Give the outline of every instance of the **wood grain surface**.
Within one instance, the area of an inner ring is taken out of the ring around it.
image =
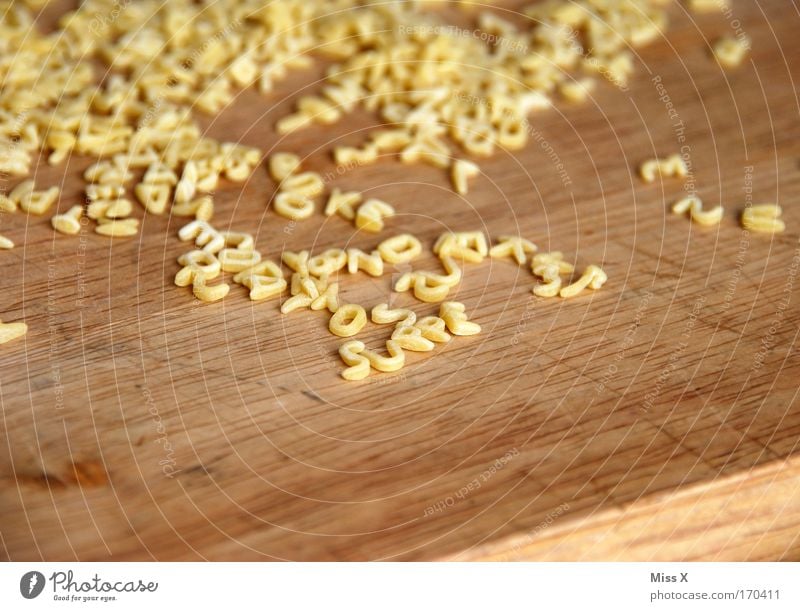
[[[482,229],[492,236],[519,233],[584,265],[600,263],[610,276],[605,288],[570,300],[535,298],[530,270],[499,259],[468,266],[455,296],[484,328],[479,336],[456,338],[430,355],[408,354],[406,368],[350,384],[340,378],[339,344],[321,311],[280,315],[278,299],[256,304],[236,285],[222,303],[202,304],[172,283],[178,255],[188,249],[175,235],[184,219],[146,216],[139,238],[113,241],[96,235],[88,224],[79,236],[56,235],[45,217],[3,215],[0,230],[19,245],[1,255],[0,319],[28,323],[27,337],[0,347],[0,557],[12,560],[73,560],[660,559],[800,559],[800,492],[798,375],[800,136],[796,83],[800,77],[800,14],[794,1],[734,1],[732,14],[689,15],[675,3],[668,35],[638,52],[635,78],[625,90],[603,82],[584,106],[563,105],[532,117],[532,141],[522,152],[502,152],[486,162],[467,197],[453,194],[444,171],[383,158],[377,164],[339,173],[330,158],[331,144],[359,144],[378,118],[364,111],[335,126],[315,128],[281,139],[271,127],[300,94],[318,89],[324,65],[292,76],[271,99],[247,90],[220,117],[201,119],[211,135],[274,150],[300,150],[306,167],[329,175],[328,186],[359,190],[392,203],[398,211],[380,236],[360,234],[339,217],[292,224],[266,208],[275,187],[262,166],[244,186],[223,184],[216,194],[216,226],[251,232],[267,257],[277,259],[283,249],[322,249],[347,244],[368,250],[389,235],[412,231],[428,247],[444,229]],[[706,229],[669,213],[669,205],[684,192],[680,179],[644,186],[634,173],[641,160],[678,151],[688,146],[697,191],[708,204],[726,206],[722,225]],[[390,299],[427,316],[437,308],[391,292],[392,270],[381,278],[342,277],[342,298],[369,307]],[[737,221],[750,193],[754,203],[781,203],[788,230],[779,236],[747,235]],[[739,26],[754,40],[752,54],[738,70],[724,71],[709,57],[709,43]],[[61,211],[81,199],[81,172],[92,160],[75,157],[55,169],[40,163],[36,183],[62,185]],[[391,331],[369,324],[364,341],[377,346]],[[434,270],[439,262],[428,252],[413,267]]]

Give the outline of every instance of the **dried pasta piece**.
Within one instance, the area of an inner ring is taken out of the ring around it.
[[[26,323],[22,322],[4,323],[0,321],[0,344],[3,344],[23,336],[27,333],[28,328]]]
[[[335,313],[339,310],[338,297],[339,284],[334,282],[329,284],[324,290],[320,292],[319,296],[313,300],[310,306],[311,310],[317,310],[328,309],[329,312]]]
[[[663,159],[653,159],[643,162],[639,169],[640,177],[647,183],[652,183],[659,177],[686,177],[688,174],[688,167],[680,154],[675,154]]]
[[[356,213],[355,223],[357,228],[371,232],[379,232],[383,230],[384,226],[384,219],[395,215],[395,209],[389,204],[378,199],[373,199],[368,200],[359,207]]]
[[[194,283],[195,278],[198,273],[203,273],[205,280],[211,280],[217,277],[221,271],[221,264],[214,254],[208,252],[203,250],[194,250],[179,256],[178,263],[183,266],[177,273],[174,280],[175,286],[184,287]]]
[[[350,248],[346,250],[348,272],[352,274],[357,273],[360,269],[372,276],[382,276],[384,269],[384,262],[379,251],[375,250],[370,254],[355,248]]]
[[[562,274],[571,274],[574,270],[574,266],[568,262],[564,261],[562,252],[557,251],[546,253],[541,253],[534,255],[532,263],[532,270],[533,274],[541,278],[546,283],[535,286],[531,291],[536,295],[542,297],[552,297],[557,296],[561,288],[562,282],[560,276]]]
[[[723,207],[719,205],[710,210],[704,211],[702,202],[700,198],[696,196],[689,196],[680,200],[673,204],[672,209],[673,214],[683,215],[688,212],[692,220],[700,225],[709,226],[719,224],[723,216]]]
[[[355,207],[362,201],[362,197],[361,193],[353,191],[345,192],[341,192],[338,188],[334,188],[330,195],[325,208],[325,215],[330,216],[337,213],[347,220],[353,220],[356,214]]]
[[[22,199],[30,195],[34,190],[34,182],[31,180],[26,180],[21,182],[12,189],[8,196],[11,201],[18,205],[21,203]]]
[[[9,212],[11,213],[16,212],[18,203],[6,195],[0,192],[0,212]]]
[[[19,205],[22,210],[29,213],[40,215],[46,212],[58,198],[59,194],[59,189],[56,185],[44,191],[31,191],[19,198]]]
[[[340,146],[334,148],[334,159],[337,164],[350,166],[351,165],[361,166],[376,162],[378,158],[378,148],[373,144],[367,144],[364,148],[348,147]]]
[[[225,239],[221,233],[204,220],[194,220],[181,228],[178,233],[180,241],[187,241],[194,240],[195,244],[212,253],[216,253],[225,247]]]
[[[367,322],[366,312],[362,306],[355,304],[342,304],[330,318],[329,325],[329,330],[335,335],[342,337],[350,337],[356,334],[363,329]]]
[[[386,324],[397,323],[396,327],[415,324],[417,319],[415,314],[412,310],[405,308],[401,308],[389,309],[388,303],[382,303],[373,307],[371,314],[371,320],[377,324]]]
[[[444,275],[426,271],[406,272],[395,282],[394,291],[403,292],[413,288],[415,297],[420,300],[429,303],[434,303],[442,301],[448,296],[449,290],[460,282],[462,277],[462,271],[451,257],[443,257],[442,262],[448,274]]]
[[[0,249],[9,250],[14,248],[14,242],[10,239],[4,236],[0,235]]]
[[[425,352],[432,351],[435,346],[434,342],[424,337],[421,329],[411,325],[398,325],[391,335],[391,340],[395,340],[402,350],[408,350],[418,352]]]
[[[170,192],[171,186],[167,183],[153,183],[143,182],[136,185],[134,192],[137,198],[147,211],[153,214],[162,214],[165,212],[170,200]]]
[[[524,265],[527,260],[527,254],[534,254],[537,250],[537,246],[528,240],[517,236],[500,236],[499,243],[491,248],[488,255],[493,258],[498,258],[513,257],[519,265]]]
[[[449,333],[447,333],[445,320],[437,316],[428,316],[421,319],[414,324],[422,333],[423,337],[435,343],[445,343],[450,341],[451,337]]]
[[[344,379],[350,381],[354,381],[364,379],[369,376],[371,368],[369,359],[360,354],[366,349],[364,342],[353,340],[344,343],[340,346],[339,351],[340,356],[344,363],[349,366],[340,373]]]
[[[195,274],[192,286],[193,293],[196,298],[204,302],[214,302],[222,299],[230,292],[230,286],[226,283],[222,283],[215,285],[207,285],[208,278],[202,271]]]
[[[717,60],[723,67],[731,69],[740,66],[752,46],[749,38],[744,35],[740,37],[725,36],[716,41],[713,46],[713,53]]]
[[[217,257],[222,267],[222,270],[226,272],[237,273],[257,265],[261,260],[261,254],[257,250],[234,248],[224,248],[217,253]]]
[[[154,185],[159,184],[166,185],[170,187],[174,186],[178,183],[178,178],[174,171],[167,165],[158,160],[149,165],[143,177],[142,182],[146,184]]]
[[[729,5],[727,0],[687,0],[687,4],[692,12],[703,13],[716,11],[718,12],[728,7]]]
[[[434,244],[434,253],[441,257],[449,257],[461,259],[468,262],[476,263],[480,263],[488,253],[488,246],[484,233],[479,231],[473,231],[471,232],[448,232],[441,235]]]
[[[269,172],[273,179],[280,182],[296,172],[301,163],[300,157],[292,153],[278,152],[270,156],[269,165]]]
[[[402,349],[396,340],[389,339],[386,343],[386,347],[389,357],[377,353],[369,349],[362,349],[361,354],[367,358],[371,367],[372,368],[382,372],[393,372],[402,368],[405,363],[405,355]]]
[[[760,204],[748,207],[741,214],[741,223],[744,228],[750,231],[765,233],[780,233],[786,230],[784,221],[780,218],[782,214],[782,208],[776,204]]]
[[[98,224],[95,229],[96,233],[109,237],[130,237],[138,234],[139,224],[139,220],[134,218],[118,219],[107,219],[103,218],[98,220]]]
[[[440,307],[439,317],[444,321],[449,332],[458,336],[466,336],[480,333],[481,329],[480,325],[469,320],[465,312],[465,306],[462,302],[443,302]]]
[[[309,198],[314,197],[322,193],[324,189],[324,182],[321,176],[314,172],[302,172],[304,173],[290,175],[283,180],[280,187],[281,191],[295,193]]]
[[[122,198],[125,194],[125,187],[120,184],[91,184],[86,187],[86,193],[87,199],[91,201],[115,199]]]
[[[205,195],[187,202],[175,203],[171,209],[172,214],[179,216],[193,216],[197,219],[206,221],[210,221],[213,216],[214,210],[213,200],[211,196]]]
[[[607,280],[607,275],[600,267],[593,265],[589,265],[579,279],[573,283],[561,289],[559,295],[563,298],[573,297],[579,294],[587,287],[595,290],[600,288]]]
[[[462,159],[457,159],[453,161],[451,169],[451,180],[453,187],[458,194],[465,195],[468,193],[468,183],[469,179],[479,174],[480,170],[478,165],[470,161]]]
[[[290,191],[288,192],[280,192],[275,196],[273,204],[275,212],[283,216],[292,220],[305,220],[313,215],[315,207],[314,201],[307,196],[297,192]]]
[[[308,268],[309,252],[305,250],[297,252],[285,251],[281,254],[281,259],[284,264],[295,272],[303,276],[308,276],[309,272]]]
[[[252,301],[259,301],[280,294],[287,288],[287,283],[283,276],[279,265],[272,261],[266,260],[254,266],[241,271],[233,277],[233,281],[243,285],[250,289],[249,296]]]
[[[180,179],[175,186],[174,201],[177,203],[187,203],[191,201],[197,190],[197,183],[199,179],[198,167],[194,161],[188,160],[185,165]]]
[[[80,221],[83,214],[83,206],[77,205],[72,207],[66,212],[62,214],[56,214],[51,219],[51,223],[54,229],[59,232],[70,235],[74,235],[80,232],[81,225]]]
[[[344,268],[347,264],[347,255],[345,251],[341,249],[336,248],[329,249],[318,255],[310,258],[307,265],[309,274],[319,277],[325,274],[332,274]]]
[[[281,306],[281,313],[286,314],[290,313],[298,309],[309,308],[313,302],[316,299],[304,293],[299,293],[301,294],[294,295],[283,302]]]
[[[391,264],[398,264],[410,262],[420,254],[422,249],[421,244],[417,238],[410,234],[401,234],[385,240],[378,245],[377,249],[384,261]]]
[[[129,199],[124,199],[108,200],[101,199],[88,204],[86,213],[89,218],[96,220],[103,218],[123,218],[127,217],[131,214],[133,207]]]

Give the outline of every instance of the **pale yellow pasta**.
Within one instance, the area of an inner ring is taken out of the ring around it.
[[[371,139],[373,143],[379,151],[393,151],[401,149],[408,145],[412,141],[412,136],[407,130],[401,129],[388,129],[373,133]]]
[[[183,172],[180,179],[177,183],[175,187],[174,199],[175,203],[187,203],[191,201],[197,190],[197,184],[199,177],[197,165],[193,160],[188,160],[184,166]]]
[[[298,309],[309,308],[313,302],[316,299],[304,293],[300,293],[290,297],[283,302],[281,306],[281,313],[286,314],[290,313]]]
[[[346,250],[348,272],[352,274],[357,273],[360,269],[372,276],[382,276],[384,269],[384,263],[379,251],[375,250],[370,254],[355,248],[350,248]]]
[[[439,316],[445,323],[447,328],[452,335],[463,336],[473,335],[480,333],[481,329],[480,325],[469,320],[465,312],[465,306],[462,302],[446,302],[441,304]]]
[[[291,191],[277,193],[273,201],[273,207],[276,213],[292,220],[304,220],[311,217],[314,213],[315,207],[314,201],[307,196],[297,192]]]
[[[21,182],[12,189],[8,196],[10,200],[17,204],[21,203],[22,199],[30,195],[34,190],[34,182],[31,180],[26,180]]]
[[[700,13],[716,11],[721,11],[729,6],[728,0],[688,0],[687,3],[691,11]]]
[[[6,195],[0,192],[0,212],[16,212],[17,208],[17,203],[12,199]]]
[[[448,295],[450,290],[450,286],[443,284],[438,284],[434,282],[424,273],[405,273],[395,283],[394,290],[398,292],[405,292],[413,287],[415,297],[421,301],[429,303],[435,303],[443,301]]]
[[[412,325],[406,325],[402,326],[398,325],[393,332],[390,339],[396,341],[400,348],[407,350],[418,352],[427,352],[433,350],[435,344],[430,340],[423,336],[422,330]]]
[[[363,307],[357,304],[342,304],[331,317],[329,323],[329,330],[335,335],[342,337],[350,337],[356,334],[363,329],[367,322],[367,318],[366,313]]]
[[[376,162],[378,158],[378,148],[373,144],[368,144],[362,148],[352,147],[344,147],[342,146],[334,148],[334,159],[338,164],[345,165],[365,165]]]
[[[160,161],[156,161],[149,165],[143,177],[142,182],[148,184],[163,184],[171,187],[176,185],[178,181],[178,177],[170,167]]]
[[[170,210],[172,214],[178,216],[193,216],[197,219],[206,221],[210,221],[213,216],[214,210],[214,204],[211,196],[206,195],[187,202],[175,203]]]
[[[338,295],[339,284],[336,282],[328,284],[328,285],[312,302],[310,306],[311,310],[317,310],[328,309],[329,312],[335,313],[339,310]]]
[[[558,295],[562,285],[560,274],[571,274],[574,270],[574,266],[568,262],[564,261],[562,252],[557,251],[546,253],[541,253],[534,255],[531,268],[534,275],[538,276],[544,280],[544,284],[540,284],[534,287],[531,291],[536,295],[542,297],[554,297]]]
[[[500,258],[513,257],[516,262],[520,265],[524,265],[527,260],[527,254],[534,254],[537,250],[537,246],[528,240],[517,236],[500,236],[499,243],[491,248],[488,255],[493,258]]]
[[[192,287],[193,293],[196,298],[204,302],[214,302],[222,299],[230,292],[230,286],[226,283],[222,283],[215,285],[207,285],[208,279],[203,272],[197,272],[194,276]]]
[[[259,301],[280,294],[287,288],[287,283],[279,266],[272,261],[266,260],[254,266],[241,271],[233,277],[233,281],[243,285],[250,289],[249,296],[252,301]]]
[[[739,37],[725,36],[716,41],[713,46],[713,53],[719,63],[726,68],[734,68],[740,66],[747,55],[751,46],[751,42],[749,38],[745,36]]]
[[[405,308],[400,308],[390,309],[387,303],[382,303],[373,307],[371,311],[371,320],[377,324],[386,324],[397,323],[398,326],[414,325],[417,319],[416,315],[412,310]]]
[[[118,184],[91,184],[86,187],[86,196],[90,201],[116,199],[123,197],[125,194],[125,186]]]
[[[595,81],[589,78],[582,78],[582,79],[563,82],[559,88],[559,92],[564,99],[571,103],[584,103],[595,86]]]
[[[89,203],[86,209],[86,213],[89,218],[96,220],[103,218],[124,218],[130,216],[133,206],[129,200],[124,198],[115,200],[98,200]]]
[[[767,233],[779,233],[785,231],[785,222],[781,219],[782,211],[780,206],[776,204],[761,204],[751,206],[745,209],[741,215],[741,223],[744,228],[754,232]]]
[[[467,195],[469,186],[469,179],[479,174],[480,170],[479,166],[473,162],[462,159],[455,159],[451,167],[451,180],[454,190],[461,195]]]
[[[450,341],[451,337],[446,328],[446,324],[444,320],[437,316],[428,316],[422,318],[414,324],[420,330],[424,338],[436,343],[445,343]]]
[[[673,204],[672,209],[673,214],[682,215],[688,212],[692,221],[705,226],[718,225],[723,217],[723,207],[719,205],[710,210],[703,210],[703,204],[700,198],[696,196],[689,196],[680,200]]]
[[[479,263],[488,253],[488,246],[484,233],[479,231],[473,231],[471,232],[448,232],[443,234],[439,237],[434,245],[433,252],[440,257],[449,257],[458,258],[468,262]]]
[[[291,278],[290,292],[293,296],[303,294],[315,299],[324,291],[327,286],[327,278],[323,279],[319,279],[312,277],[302,275],[298,273],[294,273]]]
[[[338,214],[347,220],[353,220],[356,214],[355,207],[362,201],[362,197],[361,193],[352,191],[348,192],[341,192],[338,188],[334,188],[330,195],[325,208],[325,215],[330,216],[334,214]]]
[[[26,212],[38,215],[44,214],[58,198],[59,194],[59,189],[56,185],[44,191],[30,191],[23,195],[19,200],[19,205],[22,210]]]
[[[235,248],[224,248],[217,253],[217,257],[221,265],[223,271],[234,273],[239,272],[257,265],[261,260],[261,254],[255,250]]]
[[[77,205],[72,207],[66,212],[62,214],[56,214],[51,219],[51,225],[58,232],[70,235],[74,235],[80,232],[80,221],[83,214],[83,206]]]
[[[416,258],[421,253],[422,249],[421,244],[417,238],[410,234],[401,234],[385,240],[378,245],[377,249],[384,261],[391,264],[400,264],[409,262]]]
[[[95,232],[101,235],[109,237],[130,237],[138,234],[139,224],[139,220],[134,218],[118,219],[104,219],[98,219],[98,224],[95,229]]]
[[[392,372],[397,371],[403,367],[405,363],[405,354],[397,341],[389,339],[386,343],[386,348],[389,356],[384,356],[366,348],[361,351],[361,355],[367,358],[371,367],[372,368],[382,372]]]
[[[305,172],[298,174],[294,174],[287,177],[282,181],[280,187],[281,191],[295,193],[309,198],[314,197],[322,193],[324,189],[324,183],[321,176],[314,172]]]
[[[225,238],[205,220],[194,220],[181,228],[178,233],[179,237],[182,241],[187,241],[194,240],[195,244],[212,253],[216,253],[220,250],[225,247]]]
[[[654,159],[648,160],[642,163],[639,169],[640,177],[647,183],[652,183],[659,177],[687,177],[689,171],[687,166],[681,155],[675,154],[663,159]]]
[[[366,349],[364,342],[356,340],[352,340],[340,345],[339,352],[340,356],[344,363],[349,366],[340,373],[345,380],[352,381],[364,379],[369,376],[371,368],[369,359],[360,354]]]
[[[0,235],[0,249],[9,250],[14,248],[14,242],[10,239],[4,236]]]
[[[303,113],[294,113],[281,118],[276,124],[276,130],[278,134],[285,135],[307,126],[312,123],[311,117]]]
[[[278,152],[270,156],[269,163],[269,172],[273,179],[279,182],[284,180],[289,176],[295,173],[300,166],[301,162],[300,157],[292,153]]]
[[[203,250],[194,250],[179,256],[178,263],[183,266],[176,275],[174,280],[175,286],[184,287],[193,283],[197,274],[201,272],[206,280],[211,280],[217,277],[221,271],[221,265],[217,258],[212,254]]]
[[[374,232],[379,232],[383,230],[384,226],[384,219],[395,215],[395,209],[390,205],[378,199],[372,199],[368,200],[361,205],[356,212],[355,223],[356,227],[365,231]]]
[[[23,336],[27,333],[28,328],[26,323],[22,322],[6,323],[0,322],[0,344],[3,344]]]
[[[170,201],[171,193],[171,186],[167,183],[152,183],[143,182],[138,184],[134,188],[134,192],[138,200],[145,208],[150,213],[159,215],[164,213]],[[105,197],[102,199],[109,199],[112,197]]]
[[[563,298],[574,297],[583,291],[587,287],[594,290],[599,289],[607,280],[607,275],[600,267],[593,265],[589,265],[579,279],[573,283],[562,288],[558,294]]]
[[[281,255],[281,259],[284,264],[295,272],[303,276],[308,276],[309,272],[308,268],[309,252],[304,250],[298,252],[288,251],[284,251]]]
[[[336,248],[329,249],[318,255],[310,258],[307,265],[309,274],[320,277],[324,274],[332,274],[344,268],[347,264],[347,255],[345,251],[341,249]]]

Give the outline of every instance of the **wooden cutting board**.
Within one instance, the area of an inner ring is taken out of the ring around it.
[[[381,236],[357,234],[346,221],[321,216],[293,225],[266,209],[275,187],[262,167],[245,186],[223,185],[216,194],[216,225],[254,233],[260,250],[276,261],[283,249],[371,248],[388,235],[411,231],[429,247],[444,229],[481,229],[491,236],[519,233],[584,265],[601,264],[610,278],[604,289],[569,300],[534,298],[529,268],[494,259],[468,266],[456,294],[484,333],[454,340],[430,355],[409,354],[405,369],[352,384],[341,380],[338,344],[320,311],[280,315],[277,300],[253,304],[239,286],[221,303],[203,304],[171,282],[185,246],[175,235],[183,220],[147,216],[140,238],[109,241],[88,228],[76,238],[53,233],[46,218],[4,215],[0,231],[19,245],[4,253],[0,318],[29,323],[27,337],[0,347],[2,430],[0,449],[0,556],[13,560],[158,560],[575,559],[799,559],[800,490],[798,377],[800,180],[797,82],[800,77],[800,17],[796,6],[775,1],[735,2],[730,18],[720,13],[691,17],[676,3],[667,37],[639,51],[635,77],[625,91],[604,82],[586,106],[561,105],[532,119],[533,137],[527,149],[480,162],[484,172],[465,198],[454,194],[443,171],[386,160],[341,174],[330,159],[331,144],[359,144],[378,119],[368,113],[281,139],[271,128],[298,95],[317,89],[322,68],[297,74],[271,99],[245,91],[221,117],[203,120],[211,135],[275,150],[300,150],[307,168],[329,175],[329,187],[354,188],[392,203],[398,211]],[[669,213],[669,205],[684,192],[680,179],[644,186],[634,172],[641,160],[678,151],[688,146],[698,192],[709,205],[725,205],[722,225],[706,229]],[[341,279],[342,299],[370,307],[388,299],[428,316],[437,308],[391,292],[392,273],[374,280],[362,274]],[[778,201],[785,209],[786,233],[774,236],[744,235],[737,218],[751,192],[753,203]],[[753,53],[739,69],[724,72],[709,56],[709,43],[740,25],[753,40]],[[36,183],[62,185],[62,210],[81,198],[80,174],[91,160],[74,158],[56,169],[41,164]],[[390,331],[370,324],[364,341],[377,346]],[[437,270],[437,260],[428,252],[414,267]]]

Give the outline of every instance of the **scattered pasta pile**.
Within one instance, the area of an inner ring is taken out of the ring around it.
[[[357,147],[334,146],[330,154],[341,167],[354,168],[393,154],[404,164],[429,164],[448,172],[454,190],[464,196],[481,168],[472,158],[489,157],[499,148],[518,149],[527,144],[530,115],[559,99],[571,103],[585,101],[599,77],[624,86],[633,72],[633,49],[659,37],[667,23],[663,0],[585,0],[537,2],[525,10],[525,27],[464,2],[477,28],[468,31],[445,24],[435,3],[357,0],[310,1],[306,0],[144,0],[122,4],[117,0],[88,0],[59,19],[57,30],[45,34],[36,29],[36,13],[44,1],[0,2],[0,172],[20,178],[30,174],[35,153],[43,151],[48,164],[61,164],[73,153],[96,160],[85,172],[85,202],[69,202],[49,219],[55,232],[76,236],[90,222],[98,235],[116,238],[136,236],[141,230],[133,198],[147,214],[189,217],[178,237],[195,245],[180,257],[175,283],[206,303],[221,300],[232,290],[223,273],[248,290],[250,299],[259,301],[290,292],[279,308],[284,315],[302,309],[328,311],[330,332],[352,338],[367,324],[367,310],[359,304],[339,304],[338,271],[382,277],[386,265],[407,265],[422,253],[422,242],[410,233],[384,238],[369,253],[353,248],[328,250],[313,256],[306,250],[282,252],[281,261],[264,260],[250,233],[215,230],[213,191],[225,182],[245,182],[262,162],[262,150],[209,137],[201,130],[195,113],[217,114],[233,101],[238,91],[252,86],[267,97],[290,70],[302,70],[322,58],[334,61],[318,94],[299,97],[292,112],[276,121],[276,132],[283,134],[335,122],[361,109],[376,112],[385,123]],[[603,285],[608,277],[600,267],[590,264],[573,282],[561,282],[576,271],[560,252],[538,253],[535,244],[519,236],[502,236],[490,250],[483,232],[446,232],[432,247],[443,269],[406,271],[395,280],[393,290],[412,293],[420,302],[440,304],[439,315],[418,319],[413,311],[378,305],[370,310],[373,323],[395,325],[384,356],[351,339],[340,347],[346,380],[363,379],[371,370],[394,371],[405,364],[404,351],[428,352],[454,335],[472,335],[480,331],[461,303],[447,300],[450,291],[462,281],[463,266],[490,257],[509,258],[524,266],[532,255],[531,273],[542,281],[532,289],[536,296],[569,298]],[[321,212],[351,222],[357,230],[379,234],[397,210],[390,203],[334,188],[329,194],[320,174],[302,169],[299,155],[284,152],[272,154],[265,165],[278,186],[270,210],[296,223]],[[0,211],[44,215],[60,199],[58,186],[42,187],[24,179],[0,199]],[[644,180],[686,172],[682,163],[669,160],[641,167]],[[0,324],[0,343],[26,333],[25,323]],[[730,66],[744,57],[741,49],[717,47],[716,54]],[[698,200],[679,205],[696,220],[709,218]],[[756,211],[751,226],[778,226]],[[0,235],[0,249],[15,245]],[[293,271],[288,283],[280,265]]]

